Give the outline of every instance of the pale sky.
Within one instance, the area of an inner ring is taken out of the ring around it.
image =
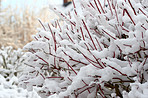
[[[48,6],[49,2],[50,4],[54,4],[58,5],[63,3],[63,0],[2,0],[2,7],[8,7],[6,6],[11,5],[13,7],[17,7],[15,6],[22,7],[28,6],[33,7],[38,7],[39,8],[44,6]]]

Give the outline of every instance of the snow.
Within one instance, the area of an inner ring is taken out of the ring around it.
[[[0,98],[42,98],[36,93],[38,92],[34,91],[29,92],[25,89],[18,87],[13,83],[18,83],[18,78],[17,77],[13,77],[9,80],[11,81],[6,81],[6,80],[1,74],[0,77]]]
[[[21,49],[15,50],[10,46],[8,47],[2,47],[0,50],[0,68],[1,66],[0,71],[0,98],[40,98],[40,97],[37,93],[37,89],[36,91],[34,90],[30,92],[27,91],[27,90],[20,87],[18,85],[19,82],[18,77],[20,77],[22,71],[25,67],[23,62],[25,58],[25,56]]]
[[[58,26],[58,21],[54,21],[51,25],[44,24],[43,29],[40,29],[38,33],[34,35],[35,39],[23,48],[29,51],[25,53],[26,58],[23,65],[27,65],[19,78],[19,85],[29,90],[34,91],[34,87],[40,88],[36,91],[44,98],[62,98],[66,97],[75,98],[87,98],[96,97],[103,98],[105,97],[110,98],[111,96],[117,98],[123,97],[124,98],[148,98],[147,90],[148,92],[148,79],[147,74],[148,62],[147,58],[148,52],[148,42],[147,27],[148,25],[146,16],[148,15],[143,12],[147,12],[146,8],[141,11],[134,6],[144,7],[143,3],[138,0],[132,1],[133,7],[130,3],[130,1],[124,0],[113,0],[113,4],[110,0],[105,1],[106,6],[103,6],[104,12],[103,11],[97,2],[86,0],[82,0],[78,3],[80,3],[81,12],[77,12],[78,8],[76,7],[71,13],[72,17],[69,16],[64,13],[64,14],[56,8],[52,6],[50,6],[63,21]],[[101,11],[98,11],[100,7]]]

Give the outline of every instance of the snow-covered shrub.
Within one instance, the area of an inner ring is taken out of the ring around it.
[[[80,12],[73,0],[74,9],[73,12],[66,15],[57,10],[57,8],[51,7],[64,21],[63,25],[58,22],[58,20],[54,20],[51,24],[43,24],[40,20],[40,22],[43,27],[34,37],[34,41],[28,44],[23,48],[29,51],[27,54],[28,58],[25,62],[28,66],[24,73],[20,79],[20,85],[28,90],[32,90],[32,86],[37,86],[43,88],[40,92],[45,93],[45,96],[53,97],[66,98],[94,98],[98,97],[109,98],[111,97],[116,98],[133,98],[137,97],[140,98],[144,98],[148,97],[147,90],[148,92],[148,72],[147,74],[148,68],[148,25],[148,4],[147,0],[104,0],[103,4],[100,0],[79,0],[81,8]]]
[[[10,46],[6,46],[8,47],[2,47],[0,50],[0,98],[40,98],[40,97],[37,93],[38,88],[34,88],[34,91],[30,92],[29,92],[26,90],[22,88],[18,87],[18,76],[19,78],[22,72],[25,67],[24,62],[25,57],[25,53],[24,52],[23,53],[21,49],[15,50]]]
[[[21,49],[15,50],[10,46],[6,46],[8,47],[2,47],[0,50],[0,74],[5,77],[8,81],[13,77],[18,77],[21,73],[23,70],[25,66],[24,63],[23,64],[25,58],[24,53]]]
[[[19,80],[18,79],[17,77],[10,78],[12,79],[9,81],[8,82],[6,78],[4,78],[0,73],[0,98],[40,98],[40,97],[35,90],[31,92],[29,92],[25,89],[17,87],[18,86],[13,84],[13,83]]]

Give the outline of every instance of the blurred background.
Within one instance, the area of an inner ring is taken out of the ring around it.
[[[39,26],[41,26],[37,19],[40,19],[44,24],[44,22],[48,22],[48,23],[57,16],[53,12],[49,10],[49,4],[65,8],[71,3],[71,0],[0,0],[0,48],[3,46],[12,46],[14,49],[21,48],[27,43],[31,41],[32,40],[31,35],[35,34],[37,31],[36,29],[41,27]]]

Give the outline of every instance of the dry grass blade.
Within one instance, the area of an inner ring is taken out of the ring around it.
[[[48,7],[42,8],[40,11],[36,12],[32,10],[29,9],[29,7],[26,7],[23,11],[23,9],[18,10],[18,8],[13,8],[9,6],[10,7],[8,7],[4,9],[0,10],[0,47],[3,46],[11,46],[15,48],[15,49],[20,48],[22,48],[24,45],[32,40],[31,35],[35,34],[37,31],[36,32],[36,27],[39,27],[40,25],[37,19],[38,18],[39,18],[43,21],[48,21],[50,16],[49,17],[50,13],[48,10]]]

